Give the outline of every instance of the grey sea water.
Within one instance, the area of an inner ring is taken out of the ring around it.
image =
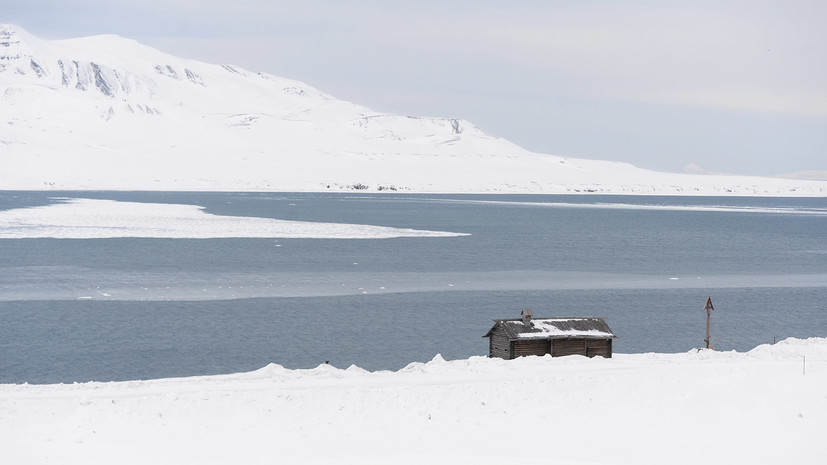
[[[536,316],[605,316],[616,334],[615,352],[680,352],[703,346],[706,296],[713,299],[712,340],[719,350],[744,350],[785,337],[827,336],[827,199],[595,196],[266,194],[230,193],[0,192],[0,210],[48,205],[60,197],[201,205],[211,214],[375,225],[468,233],[462,237],[373,239],[0,239],[0,383],[42,383],[121,380],[226,373],[253,370],[272,362],[293,368],[310,368],[326,361],[342,368],[352,364],[368,369],[398,369],[413,361],[427,361],[438,353],[449,359],[487,354],[487,340],[482,338],[494,318],[517,317],[521,308],[530,307]]]

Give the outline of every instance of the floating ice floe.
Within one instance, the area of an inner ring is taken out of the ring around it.
[[[379,239],[403,237],[452,237],[468,235],[461,233],[408,229],[368,225],[279,220],[270,218],[211,215],[203,211],[204,207],[193,205],[129,202],[92,199],[66,199],[60,203],[44,206],[0,211],[0,238],[52,238],[85,239],[128,237],[156,238],[274,238],[363,239]]]

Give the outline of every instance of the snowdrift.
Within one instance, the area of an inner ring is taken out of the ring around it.
[[[448,362],[437,356],[429,363],[414,363],[397,372],[369,372],[353,366],[344,370],[327,365],[305,370],[289,370],[273,364],[251,373],[178,379],[62,385],[0,385],[0,436],[5,439],[0,458],[5,463],[338,463],[429,463],[672,464],[725,463],[733,464],[816,463],[824,462],[823,432],[827,430],[827,338],[790,339],[743,353],[700,350],[677,354],[617,354],[611,359],[530,357],[509,361],[476,357]]]

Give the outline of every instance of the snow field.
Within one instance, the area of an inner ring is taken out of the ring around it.
[[[552,464],[699,463],[822,463],[826,456],[822,440],[827,427],[827,338],[791,339],[745,353],[700,351],[678,354],[618,354],[612,359],[530,357],[511,361],[474,357],[464,360],[416,363],[396,372],[367,372],[356,367],[341,370],[325,364],[310,370],[289,370],[275,364],[247,374],[111,383],[87,383],[67,385],[0,385],[0,435],[9,445],[0,449],[0,460],[5,463],[343,463],[548,463]]]

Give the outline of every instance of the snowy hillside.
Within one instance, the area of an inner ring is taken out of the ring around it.
[[[315,191],[396,189],[417,192],[583,192],[788,195],[827,195],[827,182],[741,177],[706,176],[658,173],[619,163],[586,160],[531,153],[503,139],[492,137],[466,120],[386,115],[334,98],[303,83],[228,65],[215,65],[173,57],[133,41],[110,35],[57,41],[43,41],[14,26],[0,26],[0,189],[256,190]]]
[[[167,464],[285,463],[294,464],[665,464],[815,464],[825,462],[824,434],[827,428],[827,338],[790,339],[742,353],[701,350],[678,354],[617,354],[611,359],[580,357],[528,357],[510,361],[480,357],[447,362],[438,356],[428,363],[414,363],[397,372],[368,372],[356,367],[340,369],[324,364],[309,370],[290,370],[274,364],[247,374],[124,382],[47,385],[0,385],[0,459],[3,463],[124,464],[162,463]]]

